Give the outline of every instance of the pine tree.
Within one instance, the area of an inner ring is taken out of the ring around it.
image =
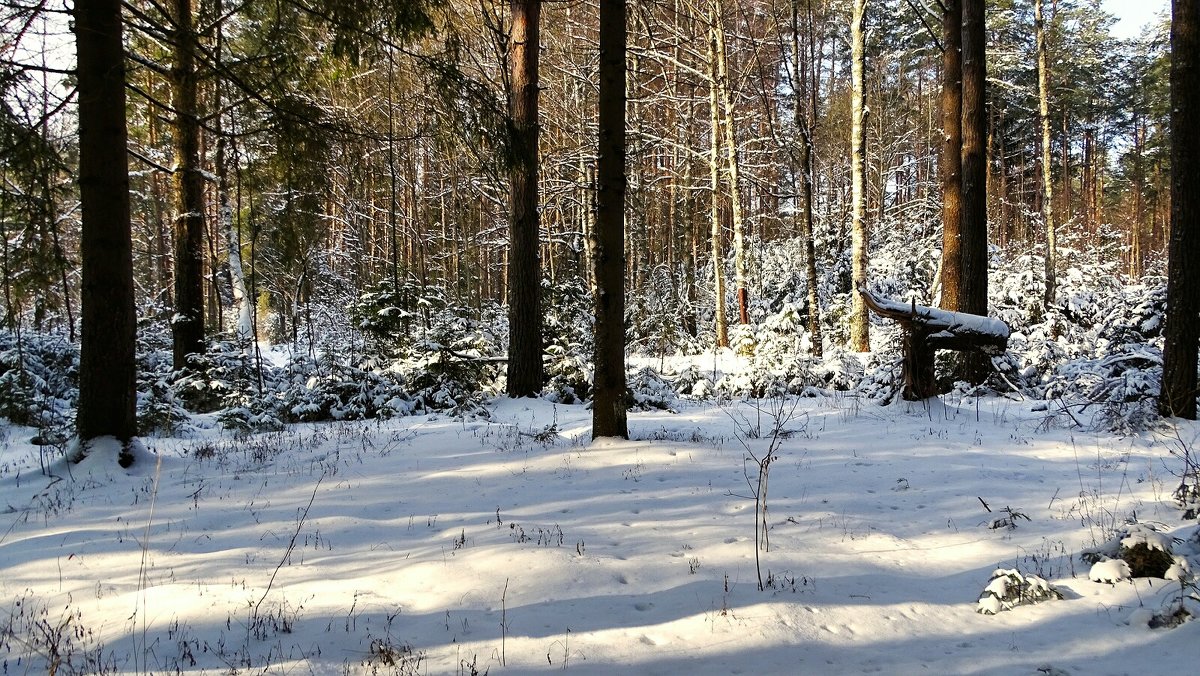
[[[1200,269],[1195,262],[1200,259],[1200,173],[1197,169],[1200,153],[1200,65],[1197,61],[1200,50],[1200,7],[1192,0],[1173,0],[1171,31],[1171,214],[1168,273],[1167,314],[1164,330],[1163,381],[1158,410],[1165,416],[1195,419],[1197,411],[1197,344],[1200,339]]]
[[[939,177],[942,195],[943,246],[941,268],[941,294],[940,307],[952,311],[960,311],[962,275],[961,240],[962,162],[962,14],[961,0],[944,0],[943,27],[942,79],[940,103],[943,134],[939,162]]]
[[[592,437],[628,437],[627,412],[627,390],[624,360],[625,341],[624,324],[625,297],[624,284],[624,207],[625,195],[626,9],[624,0],[600,0],[600,46],[598,121],[599,148],[597,173],[598,195],[594,245],[596,290],[595,295],[595,338]]]
[[[962,0],[963,31],[962,36],[962,195],[961,232],[962,284],[959,311],[979,315],[987,315],[988,297],[986,162],[986,141],[987,133],[985,77],[986,43],[984,0]],[[983,355],[968,353],[964,355],[962,378],[978,384],[986,377],[989,362]]]
[[[173,350],[173,367],[177,370],[187,368],[186,355],[204,352],[204,280],[203,253],[205,224],[204,183],[200,149],[200,120],[198,104],[199,75],[196,64],[198,44],[194,26],[193,0],[174,0],[172,22],[174,30],[172,42],[173,64],[170,74],[173,106],[175,115],[175,171],[176,211],[174,225],[174,292],[175,315],[172,320]]]
[[[125,442],[136,436],[135,323],[125,109],[125,57],[122,39],[121,4],[120,0],[76,0],[73,14],[78,56],[79,177],[82,218],[81,256],[82,260],[80,390],[76,422],[79,439],[85,443],[100,436],[112,436]]]
[[[538,92],[539,32],[541,0],[511,0],[512,24],[510,39],[510,176],[509,325],[509,357],[507,373],[507,393],[514,397],[537,395],[541,391],[544,378],[542,357],[541,274],[539,251],[538,175],[539,171]]]

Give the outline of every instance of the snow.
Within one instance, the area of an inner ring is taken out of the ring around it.
[[[1130,566],[1124,560],[1118,559],[1110,559],[1093,564],[1088,575],[1089,579],[1096,582],[1116,583],[1130,578]]]
[[[1117,561],[1099,562],[1086,576],[1078,554],[1116,535],[1128,515],[1160,524],[1159,535],[1189,542],[1197,525],[1180,521],[1170,494],[1168,443],[1152,434],[1124,437],[1055,428],[1030,402],[949,397],[929,405],[820,397],[800,400],[772,462],[767,503],[769,549],[758,552],[768,589],[757,591],[754,506],[744,458],[767,451],[773,425],[766,402],[688,403],[669,411],[630,412],[631,440],[590,440],[590,410],[535,400],[493,400],[488,419],[433,415],[376,421],[292,425],[278,432],[240,437],[202,425],[194,438],[150,438],[128,471],[116,465],[119,444],[103,442],[78,465],[52,464],[43,476],[31,428],[0,425],[0,658],[10,673],[46,672],[46,628],[69,627],[70,671],[93,671],[89,658],[120,672],[462,673],[521,674],[566,670],[586,674],[858,673],[1061,674],[1193,672],[1200,622],[1155,631],[1146,627],[1180,594],[1180,583],[1123,578]],[[1052,584],[1065,598],[1006,610],[982,615],[981,590],[1005,591],[1010,570],[1036,586]],[[993,530],[981,500],[1028,514],[1014,529]],[[1183,439],[1200,430],[1180,422]]]

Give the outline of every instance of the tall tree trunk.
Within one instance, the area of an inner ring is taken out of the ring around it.
[[[1051,155],[1051,133],[1049,107],[1049,73],[1045,26],[1043,11],[1043,0],[1034,0],[1039,100],[1039,116],[1041,127],[1042,183],[1043,194],[1042,207],[1046,238],[1045,281],[1043,307],[1048,313],[1053,305],[1056,287],[1056,245],[1055,216],[1053,206],[1053,187]]]
[[[627,389],[625,377],[624,288],[624,256],[623,243],[625,194],[626,8],[624,0],[600,0],[599,23],[598,168],[597,213],[594,245],[596,277],[593,412],[592,437],[628,437],[627,410]]]
[[[237,315],[234,334],[241,342],[253,339],[252,300],[247,290],[241,252],[241,236],[235,225],[234,209],[230,197],[231,190],[229,180],[231,165],[230,149],[233,135],[222,127],[225,116],[218,112],[215,122],[217,126],[216,166],[218,178],[219,217],[226,241],[232,295]],[[217,24],[217,42],[215,55],[219,65],[223,57],[224,41],[224,19]],[[223,109],[223,88],[218,81],[214,108],[218,111]],[[216,10],[217,16],[224,16],[223,1],[218,0]]]
[[[962,277],[961,236],[962,166],[962,11],[961,0],[944,0],[945,12],[943,16],[943,65],[940,102],[943,135],[939,165],[939,177],[942,194],[943,245],[941,268],[941,289],[940,308],[952,311],[960,310]]]
[[[1200,8],[1194,0],[1172,0],[1170,89],[1171,93],[1171,219],[1169,241],[1167,312],[1164,330],[1163,383],[1159,406],[1161,415],[1195,419],[1197,410],[1197,343],[1200,338],[1200,268],[1196,264],[1200,251],[1200,153],[1200,106],[1197,101],[1200,90],[1200,65],[1196,62],[1200,49]]]
[[[799,33],[799,0],[793,0],[792,4],[793,92],[795,98],[794,123],[801,132],[802,153],[801,164],[803,199],[803,212],[800,229],[805,253],[805,272],[809,310],[807,324],[811,337],[813,356],[820,357],[823,353],[823,341],[821,329],[815,246],[813,205],[814,199],[814,137],[816,120],[818,76],[815,55],[815,34],[813,0],[807,1],[807,62],[802,62]],[[801,106],[801,99],[806,94],[805,106]]]
[[[986,47],[984,0],[963,0],[962,83],[963,112],[962,117],[962,212],[961,216],[962,270],[962,295],[960,299],[960,311],[986,316],[988,279],[987,258],[986,168],[985,163],[986,112],[985,69]],[[980,383],[986,377],[990,364],[982,354],[966,353],[962,377],[972,383]]]
[[[744,212],[741,197],[740,166],[736,136],[736,121],[730,82],[726,39],[723,23],[723,0],[712,0],[712,19],[713,43],[716,61],[716,83],[725,120],[723,131],[727,165],[733,234],[735,282],[739,313],[739,324],[749,324],[748,308],[749,294],[747,283],[747,256],[745,240]]]
[[[542,332],[539,245],[540,218],[538,208],[539,145],[538,120],[538,62],[541,0],[511,0],[512,26],[510,38],[510,113],[511,119],[510,214],[509,225],[510,237],[508,278],[509,358],[507,369],[507,394],[512,397],[534,396],[541,392],[544,376],[542,357],[543,339]]]
[[[73,12],[78,58],[79,175],[82,218],[81,256],[82,262],[80,388],[76,425],[81,442],[109,435],[126,442],[136,435],[135,335],[136,329],[133,280],[125,96],[125,68],[120,1],[116,0],[76,0]]]
[[[714,276],[715,343],[717,348],[729,347],[728,324],[725,303],[724,256],[722,228],[720,216],[720,113],[717,77],[715,34],[710,30],[709,37],[710,114],[710,155],[709,159],[710,181],[710,213],[712,260]]]
[[[867,267],[867,250],[869,235],[865,217],[865,145],[864,76],[865,18],[866,0],[854,0],[851,28],[851,181],[852,211],[852,307],[850,319],[850,337],[851,349],[860,352],[870,351],[868,311],[861,294],[857,292],[858,288],[866,283]]]
[[[204,352],[204,321],[203,288],[204,180],[201,164],[200,141],[200,125],[198,115],[198,78],[195,65],[196,49],[196,35],[193,25],[193,0],[174,0],[175,28],[172,45],[174,62],[171,74],[172,103],[176,113],[175,148],[175,162],[176,214],[174,224],[175,315],[172,320],[173,348],[173,367],[177,370],[186,368],[186,355]]]

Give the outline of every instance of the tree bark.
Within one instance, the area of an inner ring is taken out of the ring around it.
[[[986,316],[988,283],[987,256],[986,170],[985,161],[986,113],[985,69],[986,43],[984,12],[985,0],[963,0],[962,117],[962,212],[961,216],[962,270],[962,292],[959,311]],[[981,383],[987,374],[989,365],[986,359],[969,353],[963,363],[962,378],[973,383]]]
[[[807,2],[807,39],[808,61],[806,68],[802,66],[799,33],[799,0],[793,0],[792,11],[794,90],[795,101],[794,122],[797,128],[801,130],[802,154],[801,166],[803,190],[803,216],[801,222],[801,231],[805,252],[805,270],[809,310],[808,315],[808,327],[811,337],[813,355],[820,358],[823,353],[823,341],[821,328],[814,233],[814,139],[816,121],[818,76],[815,55],[815,32],[812,0]],[[802,111],[801,100],[803,92],[807,99]]]
[[[76,425],[81,442],[109,435],[126,442],[136,435],[135,321],[125,98],[125,68],[120,1],[116,0],[76,0],[73,12],[78,58],[79,175],[82,218],[81,254],[82,262],[80,388]]]
[[[1046,236],[1045,279],[1043,306],[1047,312],[1053,305],[1056,287],[1056,241],[1051,154],[1051,133],[1049,107],[1049,73],[1045,26],[1043,12],[1043,0],[1034,0],[1039,100],[1039,116],[1041,128],[1042,184],[1043,193],[1042,208]]]
[[[735,284],[740,324],[749,324],[748,308],[749,298],[744,216],[741,198],[740,164],[737,145],[735,114],[731,89],[725,31],[723,25],[722,0],[712,0],[712,17],[713,43],[716,60],[716,84],[725,120],[723,131],[727,165],[733,234]]]
[[[1197,31],[1200,20],[1200,8],[1194,0],[1173,0],[1171,34],[1171,209],[1166,320],[1164,329],[1163,382],[1159,408],[1161,415],[1195,419],[1197,410],[1197,343],[1200,338],[1200,268],[1196,264],[1200,251],[1200,174],[1196,160],[1200,157],[1200,107],[1197,103],[1197,93],[1200,89],[1200,68],[1197,63],[1200,41]]]
[[[864,78],[865,16],[866,0],[854,0],[851,30],[851,183],[852,205],[852,287],[857,288],[865,285],[867,273],[867,250],[869,235],[865,217],[865,143]],[[870,351],[868,313],[861,294],[852,293],[852,307],[850,319],[850,337],[851,349],[860,352]]]
[[[510,38],[510,122],[511,126],[510,207],[510,248],[508,277],[509,357],[507,369],[507,394],[512,397],[535,396],[541,392],[544,380],[539,247],[540,219],[538,209],[539,139],[538,116],[538,94],[539,32],[541,0],[511,0],[512,26]]]
[[[962,157],[962,14],[961,0],[944,0],[945,12],[943,16],[943,66],[940,101],[943,135],[939,168],[939,177],[942,193],[943,240],[940,308],[952,311],[960,310],[962,275],[961,243]]]
[[[171,74],[172,103],[176,114],[176,128],[174,138],[176,166],[174,170],[177,212],[174,223],[175,314],[172,320],[173,350],[173,367],[177,370],[186,368],[186,355],[204,352],[203,259],[204,210],[204,180],[201,164],[200,141],[200,126],[198,114],[198,78],[195,65],[196,39],[193,23],[193,0],[174,0],[173,68]]]
[[[717,80],[715,33],[710,30],[709,35],[710,117],[710,155],[709,160],[710,182],[710,214],[712,261],[714,276],[714,297],[715,343],[717,348],[729,347],[728,322],[725,303],[724,252],[722,228],[720,217],[720,147],[721,143],[719,98]]]
[[[593,413],[592,437],[628,437],[627,412],[627,393],[624,358],[624,259],[623,240],[625,191],[626,11],[625,0],[599,0],[599,57],[597,208],[594,251],[596,272]]]
[[[237,314],[235,334],[239,341],[251,341],[254,337],[252,315],[252,300],[248,292],[243,268],[240,233],[235,226],[234,209],[231,203],[229,178],[231,171],[230,147],[233,143],[232,134],[227,133],[223,126],[224,115],[218,114],[216,120],[217,129],[216,168],[218,176],[218,194],[220,226],[225,234],[232,296]],[[215,55],[219,65],[223,57],[224,43],[224,19],[216,25],[217,43]],[[223,107],[223,87],[217,82],[215,110],[221,111]],[[217,0],[216,11],[218,16],[224,16],[223,1]]]

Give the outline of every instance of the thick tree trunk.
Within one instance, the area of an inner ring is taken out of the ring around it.
[[[204,212],[204,180],[201,163],[200,142],[200,125],[198,115],[198,78],[195,65],[196,49],[196,36],[193,25],[193,0],[174,0],[175,26],[173,45],[174,62],[171,74],[172,103],[176,113],[175,148],[175,164],[176,214],[174,224],[175,315],[172,319],[173,351],[173,367],[177,370],[186,368],[186,355],[204,352],[203,259]]]
[[[1053,187],[1051,155],[1051,133],[1049,107],[1049,73],[1045,26],[1043,11],[1043,0],[1034,0],[1039,100],[1039,116],[1041,127],[1042,185],[1043,192],[1042,207],[1047,248],[1045,259],[1045,284],[1043,302],[1043,307],[1048,312],[1053,305],[1056,287],[1056,245],[1055,216],[1053,206]]]
[[[510,41],[511,90],[510,95],[511,136],[510,197],[509,309],[509,359],[507,369],[507,394],[512,397],[533,396],[541,392],[544,380],[539,247],[538,177],[539,167],[538,93],[539,31],[541,0],[511,0],[512,26]]]
[[[81,256],[82,262],[80,388],[76,425],[81,442],[109,435],[126,442],[136,435],[135,334],[136,330],[132,261],[125,97],[125,68],[120,1],[116,0],[76,0],[73,13],[78,59],[79,176],[82,218]]]
[[[865,216],[865,161],[864,76],[865,16],[866,0],[854,0],[851,30],[851,183],[852,205],[852,285],[855,289],[865,285],[867,272],[867,249],[869,237]],[[850,337],[851,349],[860,352],[870,351],[868,311],[861,294],[852,293],[852,307],[850,319]]]
[[[962,293],[959,311],[979,315],[987,315],[987,290],[988,286],[987,253],[986,172],[985,161],[986,108],[985,75],[986,39],[984,17],[984,0],[963,0],[963,49],[962,180]],[[987,360],[969,353],[960,377],[973,383],[981,383],[987,374],[989,365]]]
[[[961,0],[944,0],[946,10],[943,17],[943,66],[940,103],[943,135],[939,165],[939,177],[942,194],[943,246],[941,266],[941,294],[939,306],[945,310],[959,311],[962,284],[961,223],[962,179],[961,173],[962,133],[962,21]]]
[[[1200,256],[1200,173],[1197,169],[1200,153],[1200,105],[1196,102],[1200,91],[1200,66],[1197,62],[1200,46],[1198,31],[1200,8],[1194,0],[1173,0],[1171,36],[1171,220],[1169,242],[1167,313],[1164,330],[1163,385],[1158,408],[1163,415],[1195,420],[1197,411],[1197,343],[1200,338],[1200,268],[1196,262]]]
[[[594,245],[596,277],[593,412],[593,437],[628,437],[627,412],[627,388],[625,379],[624,288],[624,256],[623,244],[625,191],[626,9],[624,0],[600,0],[599,42],[598,151],[598,194]]]

